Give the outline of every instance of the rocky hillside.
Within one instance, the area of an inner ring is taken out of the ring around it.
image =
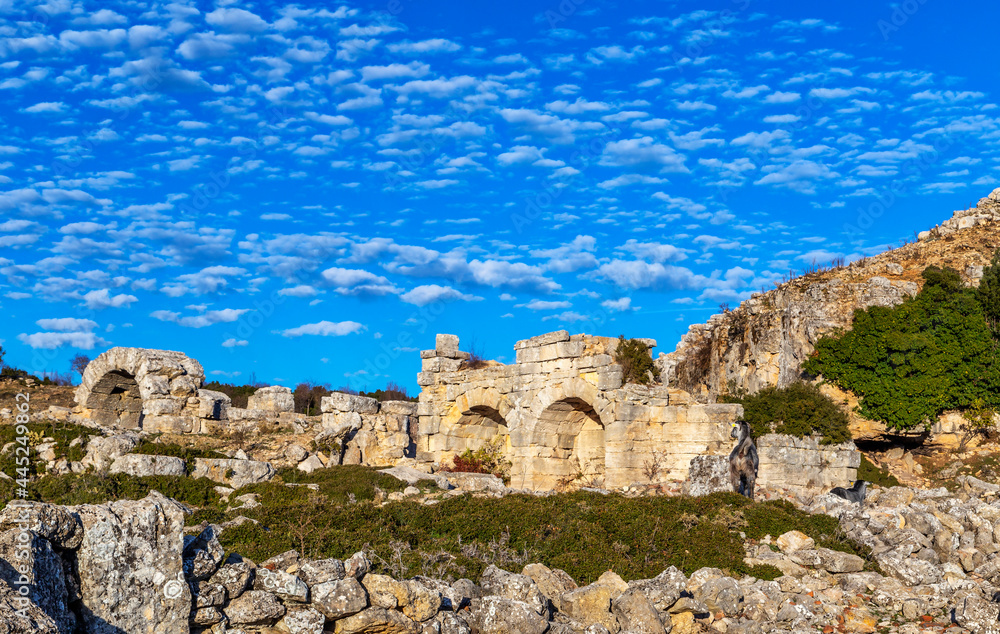
[[[918,241],[841,267],[814,272],[787,282],[768,292],[756,294],[731,311],[713,316],[706,324],[692,325],[673,353],[660,355],[659,362],[666,383],[705,398],[742,388],[754,392],[768,385],[784,386],[798,379],[802,362],[811,354],[819,338],[837,328],[849,327],[855,310],[876,306],[892,306],[919,292],[922,283],[921,272],[929,265],[947,266],[958,270],[969,284],[977,284],[995,249],[1000,246],[1000,191],[999,187],[972,209],[956,211],[952,218],[928,231],[921,232]]]

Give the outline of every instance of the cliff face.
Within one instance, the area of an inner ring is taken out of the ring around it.
[[[1000,187],[973,209],[956,211],[950,219],[930,230],[921,233],[919,241],[839,268],[814,273],[789,281],[770,291],[756,294],[732,311],[715,315],[705,324],[692,325],[673,353],[660,355],[658,361],[666,384],[707,399],[739,388],[753,392],[770,385],[784,386],[799,378],[802,363],[814,350],[819,338],[837,329],[850,327],[854,311],[874,306],[894,306],[917,293],[922,283],[921,272],[929,265],[948,266],[960,271],[968,284],[977,286],[983,269],[1000,243],[1000,192]]]

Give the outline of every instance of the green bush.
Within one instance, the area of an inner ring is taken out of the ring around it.
[[[741,396],[722,396],[719,400],[726,402],[741,403],[744,407],[744,419],[750,424],[754,438],[769,433],[789,434],[800,438],[814,434],[821,435],[821,444],[840,443],[851,439],[847,415],[814,385],[802,382],[796,382],[784,388],[767,387],[752,395]]]
[[[123,474],[65,474],[57,476],[43,476],[29,485],[29,498],[55,504],[67,505],[96,504],[123,499],[137,500],[145,497],[153,489],[165,495],[192,506],[199,507],[219,505],[220,497],[214,489],[218,484],[205,478],[194,479],[186,476],[154,476],[140,477]],[[11,498],[3,497],[4,503]]]
[[[1000,248],[993,253],[990,266],[985,268],[976,295],[981,306],[986,320],[991,328],[995,338],[1000,338]]]
[[[615,351],[615,362],[623,368],[623,380],[627,383],[636,383],[644,385],[650,383],[649,375],[652,374],[653,380],[659,379],[660,371],[653,361],[648,346],[636,339],[625,339],[624,335],[620,335],[617,347]]]
[[[893,308],[877,307],[855,311],[852,330],[820,339],[814,354],[803,366],[808,373],[819,374],[860,396],[859,414],[880,421],[890,429],[907,430],[921,425],[927,427],[942,412],[949,409],[965,409],[980,397],[989,407],[1000,404],[1000,384],[996,348],[976,291],[963,287],[957,271],[931,266],[924,271],[925,285],[918,295]]]
[[[195,448],[182,446],[174,443],[166,443],[162,444],[145,440],[131,452],[137,454],[154,455],[178,457],[185,460],[186,468],[189,474],[193,472],[195,459],[199,458],[224,459],[228,457],[213,450]]]
[[[476,579],[490,562],[515,572],[530,561],[564,569],[581,584],[592,582],[607,569],[613,569],[627,580],[653,577],[672,564],[689,573],[705,566],[718,567],[738,577],[747,574],[772,580],[782,573],[771,567],[752,568],[744,563],[741,530],[754,540],[767,533],[776,536],[792,529],[802,529],[824,546],[859,554],[864,554],[838,532],[835,518],[801,512],[785,501],[754,504],[737,494],[723,493],[700,498],[678,497],[635,498],[580,492],[543,497],[512,495],[497,499],[460,496],[429,506],[405,500],[380,507],[370,504],[334,506],[298,491],[280,501],[262,499],[262,507],[242,513],[261,522],[227,530],[221,537],[224,547],[259,561],[293,548],[311,557],[345,557],[363,548],[374,554],[378,569],[397,575],[429,574]]]

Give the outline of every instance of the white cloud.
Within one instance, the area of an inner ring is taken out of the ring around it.
[[[118,308],[123,306],[128,307],[139,299],[135,296],[126,294],[111,295],[109,289],[101,289],[88,292],[83,297],[87,307],[94,310],[99,310],[107,308]]]
[[[606,300],[601,302],[601,306],[611,311],[620,312],[624,312],[634,310],[631,304],[631,297],[623,297],[616,300]]]
[[[389,44],[387,47],[390,52],[403,54],[454,52],[462,49],[461,45],[446,39],[435,38],[416,42],[404,41],[404,42]]]
[[[243,347],[247,346],[249,342],[246,340],[238,340],[234,338],[227,338],[221,345],[228,348],[239,347]]]
[[[571,302],[565,301],[556,301],[534,299],[523,305],[518,305],[518,307],[524,307],[534,311],[545,310],[553,310],[571,307]]]
[[[600,160],[600,165],[620,167],[642,165],[660,165],[660,172],[678,172],[685,173],[689,171],[684,165],[685,157],[668,146],[655,142],[649,135],[637,138],[611,142],[606,145]]]
[[[286,337],[297,337],[305,335],[332,336],[343,336],[360,332],[367,329],[365,326],[357,322],[352,321],[332,322],[324,320],[317,323],[307,324],[282,331],[281,334]]]
[[[109,345],[107,341],[90,332],[41,332],[28,335],[23,333],[18,335],[18,339],[23,343],[34,349],[53,349],[65,346],[81,349],[89,350],[96,347]]]
[[[88,332],[94,330],[98,324],[92,320],[75,318],[51,318],[47,319],[39,319],[34,323],[43,329],[61,332]]]
[[[450,286],[442,286],[434,284],[429,285],[421,285],[401,295],[400,299],[405,302],[419,306],[424,306],[432,303],[441,301],[445,302],[461,300],[464,301],[478,301],[484,298],[462,293]]]
[[[205,15],[206,22],[212,26],[240,33],[255,33],[264,31],[269,28],[268,23],[259,16],[246,10],[235,8],[220,8]]]

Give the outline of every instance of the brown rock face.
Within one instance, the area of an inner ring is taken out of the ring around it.
[[[920,241],[836,268],[814,272],[792,280],[764,293],[758,293],[731,311],[713,316],[706,324],[692,325],[673,353],[659,356],[658,362],[665,383],[703,398],[743,389],[754,392],[768,386],[785,386],[799,378],[802,364],[814,350],[819,338],[839,328],[850,328],[854,311],[874,306],[895,306],[917,293],[923,282],[921,273],[929,265],[952,267],[960,272],[968,284],[977,285],[983,269],[1000,243],[996,226],[1000,220],[1000,193],[994,192],[973,209],[956,211],[953,218],[921,235]]]

